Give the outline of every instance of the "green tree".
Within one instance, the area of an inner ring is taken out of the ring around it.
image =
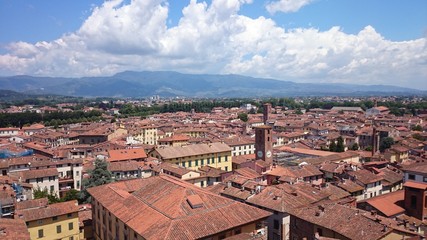
[[[49,194],[49,193],[46,187],[43,189],[42,189],[39,187],[35,188],[37,189],[33,189],[33,197],[34,199],[47,198]]]
[[[108,169],[108,163],[104,160],[97,158],[95,161],[94,165],[94,169],[89,171],[89,178],[84,179],[82,182],[82,190],[80,193],[80,198],[81,202],[90,202],[91,200],[89,193],[87,191],[88,188],[98,186],[109,183],[113,182],[112,175],[110,171]]]
[[[380,147],[379,145],[380,152],[384,152],[387,149],[391,147],[394,143],[394,139],[391,137],[385,137],[380,140]]]
[[[299,107],[295,112],[295,114],[300,115],[304,114],[303,113]]]
[[[345,150],[344,141],[342,137],[343,136],[339,136],[337,140],[336,151],[337,152],[344,152]]]
[[[79,196],[80,192],[79,191],[75,189],[71,189],[71,191],[70,189],[62,199],[64,201],[79,200]]]
[[[419,125],[415,125],[417,126],[413,126],[411,129],[414,131],[423,131],[422,127]]]
[[[356,143],[355,143],[351,146],[351,150],[357,151],[359,149],[359,145]]]
[[[37,188],[33,190],[33,198],[36,199],[44,198],[48,198],[48,200],[49,204],[61,202],[61,200],[57,195],[57,194],[52,191],[50,191],[50,193],[46,187],[42,189],[39,187],[37,187]]]
[[[334,140],[329,144],[329,151],[334,152],[336,152],[337,146]]]
[[[248,114],[246,113],[240,113],[239,112],[238,117],[241,121],[246,122],[248,121]]]
[[[420,141],[424,141],[427,139],[421,135],[422,134],[416,133],[412,135],[412,139],[413,138]]]

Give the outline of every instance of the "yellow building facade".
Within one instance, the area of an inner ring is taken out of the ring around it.
[[[46,240],[56,239],[69,240],[80,240],[79,231],[79,222],[77,201],[69,201],[67,202],[59,203],[47,205],[43,204],[37,204],[35,205],[27,204],[31,207],[18,210],[17,209],[15,218],[23,219],[26,223],[31,239]],[[29,201],[37,201],[38,199]]]
[[[223,143],[217,142],[218,143],[202,144],[198,144],[174,147],[157,148],[153,150],[148,154],[151,156],[157,158],[165,162],[176,164],[187,168],[192,170],[196,170],[203,166],[208,166],[226,171],[232,171],[232,149],[228,145]]]

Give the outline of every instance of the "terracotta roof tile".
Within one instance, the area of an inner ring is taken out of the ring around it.
[[[112,162],[115,161],[121,161],[134,160],[146,158],[147,156],[144,149],[142,148],[135,148],[131,149],[127,149],[109,150],[108,152],[109,156],[108,161]]]
[[[271,214],[267,212],[214,194],[199,188],[193,185],[165,175],[155,177],[125,181],[91,188],[87,191],[106,208],[133,229],[145,238],[154,239],[192,239],[201,238],[230,229],[243,224],[254,221],[264,219]],[[194,195],[198,196],[195,202],[202,202],[203,207],[192,208],[187,199],[192,199]],[[113,191],[105,190],[112,187],[116,190]],[[117,190],[126,191],[128,194],[121,193]]]
[[[403,186],[406,187],[415,188],[424,190],[427,189],[427,183],[424,183],[412,181],[409,180],[405,182]]]
[[[376,209],[381,212],[386,216],[389,217],[406,212],[404,211],[406,210],[399,205],[403,203],[404,198],[404,190],[400,190],[398,191],[385,194],[366,200],[367,203],[372,206]]]
[[[362,210],[358,210],[345,206],[337,204],[328,204],[320,207],[318,206],[311,206],[302,208],[292,213],[294,216],[322,227],[332,230],[349,239],[379,239],[393,230],[390,227],[385,233],[383,225],[361,215]],[[322,211],[318,208],[324,209]]]
[[[24,221],[20,219],[14,219],[0,218],[0,239],[15,240],[30,240],[30,234]]]
[[[72,201],[70,201],[59,203],[51,204],[45,207],[25,209],[20,210],[16,211],[15,215],[20,219],[24,220],[24,221],[28,222],[41,219],[49,218],[55,216],[65,215],[65,214],[77,212],[79,211],[76,199]]]

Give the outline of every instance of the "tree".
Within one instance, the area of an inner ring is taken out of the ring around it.
[[[33,190],[33,198],[36,199],[44,198],[48,198],[48,200],[49,204],[61,202],[62,201],[57,195],[57,194],[52,191],[49,192],[47,188],[46,187],[42,189],[39,187],[37,187],[37,188]]]
[[[337,140],[336,151],[337,152],[344,152],[345,150],[344,141],[342,137],[343,136],[339,136]]]
[[[88,188],[98,186],[112,182],[113,182],[112,175],[110,171],[108,169],[108,163],[104,160],[97,158],[95,161],[93,170],[89,171],[89,178],[83,180],[82,185],[83,189],[80,193],[80,198],[81,202],[90,202],[91,200],[89,193],[87,191]]]
[[[78,190],[74,189],[70,189],[62,199],[64,201],[79,200],[79,194],[80,192]]]
[[[414,131],[423,131],[423,129],[420,125],[416,125],[417,126],[413,126],[411,129]]]
[[[391,147],[394,143],[394,139],[391,137],[385,137],[380,140],[380,147],[379,145],[380,152],[384,152],[387,149]]]
[[[248,121],[248,114],[246,113],[240,113],[239,112],[238,117],[241,121],[246,122]]]
[[[299,107],[295,112],[295,114],[300,115],[304,114],[303,113]]]
[[[351,150],[357,151],[359,149],[359,145],[356,143],[355,143],[351,146]]]
[[[424,141],[427,139],[421,135],[422,134],[416,133],[412,135],[412,139],[413,138],[420,141]]]
[[[34,199],[47,198],[48,194],[49,195],[48,191],[46,187],[43,189],[42,190],[39,186],[35,189],[33,189],[33,197]]]
[[[334,140],[330,143],[329,147],[329,151],[334,152],[336,152],[337,146]]]

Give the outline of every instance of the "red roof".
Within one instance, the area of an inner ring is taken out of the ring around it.
[[[400,203],[398,202],[403,202],[404,198],[404,192],[405,191],[401,190],[399,191],[393,192],[386,194],[381,195],[367,200],[368,205],[369,204],[388,217],[396,215],[405,212],[405,209],[398,205]]]
[[[407,187],[420,189],[424,190],[427,189],[427,183],[416,182],[412,181],[407,181],[406,183],[405,181],[404,187]]]
[[[109,157],[108,161],[112,162],[113,161],[120,161],[135,160],[140,159],[148,157],[147,156],[144,149],[142,148],[136,148],[132,149],[128,149],[110,150],[108,151],[109,155]]]

